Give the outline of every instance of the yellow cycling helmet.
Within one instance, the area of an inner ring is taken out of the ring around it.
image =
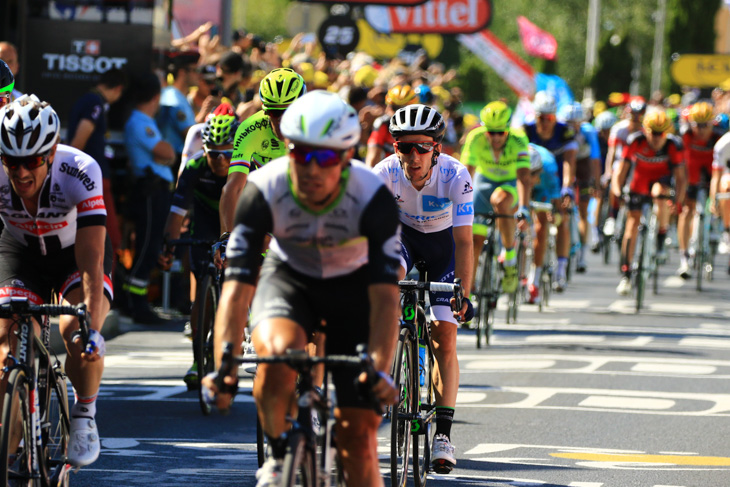
[[[264,108],[284,108],[301,96],[307,92],[306,85],[302,76],[291,69],[287,68],[276,68],[264,77],[259,86],[259,94]]]
[[[714,117],[713,108],[709,103],[705,102],[698,102],[693,105],[690,109],[688,117],[690,122],[697,123],[707,123],[713,120]]]
[[[486,105],[480,112],[480,118],[483,124],[488,131],[503,132],[508,130],[511,117],[513,111],[503,102],[497,100]]]
[[[643,125],[644,129],[653,132],[660,133],[658,132],[664,133],[668,132],[674,127],[671,120],[664,111],[658,110],[648,113],[643,120]]]
[[[400,107],[409,105],[417,102],[417,95],[411,86],[406,84],[407,85],[399,85],[395,86],[388,91],[385,98],[386,104]]]

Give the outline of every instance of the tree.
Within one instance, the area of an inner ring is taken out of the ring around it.
[[[590,83],[594,91],[594,97],[599,100],[606,100],[611,92],[626,92],[632,80],[631,72],[633,61],[629,45],[629,37],[616,34],[604,36],[598,51],[598,58],[599,62]]]

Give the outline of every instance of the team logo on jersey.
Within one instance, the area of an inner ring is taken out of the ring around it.
[[[398,203],[404,203],[404,200],[402,200],[400,195],[398,194],[396,194],[394,200]]]
[[[473,189],[470,183],[470,182],[467,181],[464,186],[464,188],[462,194],[466,194],[474,192],[473,191]]]
[[[145,134],[150,137],[151,137],[155,136],[155,132],[152,128],[152,127],[147,126],[149,127],[145,127]]]
[[[268,149],[269,145],[269,140],[264,140],[261,146],[264,151]]]
[[[423,210],[427,212],[435,212],[440,211],[448,207],[452,204],[449,198],[440,198],[433,196],[427,195],[423,195]]]
[[[60,172],[64,173],[77,179],[78,179],[87,190],[88,191],[92,191],[95,187],[95,182],[83,171],[76,167],[69,166],[66,162],[61,163]]]
[[[457,213],[456,211],[457,216],[470,215],[474,214],[473,207],[473,203],[469,202],[470,203],[464,203],[457,205]]]
[[[457,172],[455,168],[440,167],[439,172],[441,179],[442,183],[447,183],[454,178]]]
[[[390,167],[389,166],[388,171],[390,178],[391,183],[395,183],[398,181],[399,177],[400,170],[400,166],[395,166],[397,167]]]

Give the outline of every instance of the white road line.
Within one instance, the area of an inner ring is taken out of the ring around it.
[[[598,482],[572,482],[567,486],[570,487],[601,487],[605,484],[604,483]]]
[[[672,400],[662,399],[637,398],[633,397],[621,397],[593,395],[586,398],[578,404],[579,406],[588,407],[636,410],[666,410],[675,406],[676,402]]]
[[[682,346],[694,348],[709,348],[726,349],[730,349],[730,339],[716,339],[693,337],[688,337],[680,340],[678,345]]]

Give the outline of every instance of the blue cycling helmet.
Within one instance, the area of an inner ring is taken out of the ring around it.
[[[429,86],[425,84],[422,84],[416,87],[415,91],[419,98],[419,103],[427,105],[432,103],[434,99],[434,95]]]
[[[723,132],[727,132],[730,128],[730,118],[726,113],[721,113],[715,117],[713,122],[716,127]]]

